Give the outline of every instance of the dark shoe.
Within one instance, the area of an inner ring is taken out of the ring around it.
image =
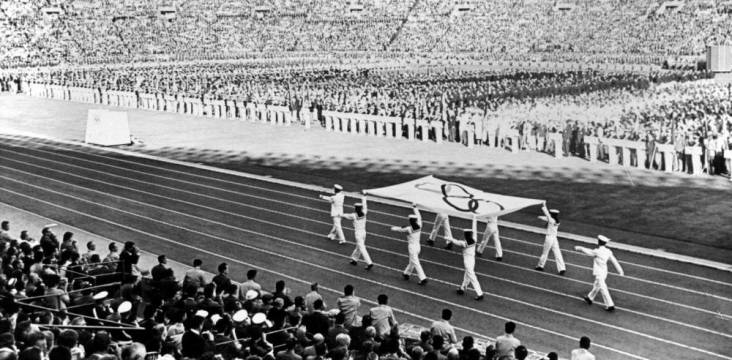
[[[605,310],[609,312],[613,312],[615,309],[615,307],[613,306],[609,306],[611,307],[607,307]]]
[[[369,271],[370,270],[373,268],[373,264],[368,264],[365,268],[365,270]]]
[[[496,257],[495,260],[499,262],[502,262],[502,257]]]
[[[479,295],[481,296],[477,296],[474,298],[476,301],[480,301],[484,299],[484,295]]]
[[[449,243],[443,248],[447,250],[452,250],[453,246],[453,244],[451,243]]]
[[[419,284],[420,285],[424,286],[425,285],[427,284],[428,280],[429,279],[424,279],[420,281]]]
[[[566,270],[562,270],[557,273],[561,276],[564,276],[566,272]]]
[[[346,241],[345,240],[339,241],[338,245],[339,244],[340,245],[346,244]]]
[[[457,289],[456,293],[459,295],[464,295],[465,293],[466,292],[462,289]]]
[[[540,271],[544,272],[542,271],[544,271],[543,267],[537,266],[535,269],[535,270]]]
[[[434,247],[435,243],[435,241],[433,240],[427,240],[427,244],[432,247]]]
[[[356,260],[352,260],[351,262],[350,260],[350,264],[354,266],[358,265],[357,264],[357,261]]]
[[[404,274],[402,275],[404,280],[409,280],[410,278],[411,277],[407,274]]]
[[[593,301],[590,299],[588,299],[590,298],[586,296],[582,299],[589,305],[592,305]]]

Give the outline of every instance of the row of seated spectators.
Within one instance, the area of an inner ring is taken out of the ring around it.
[[[15,237],[8,220],[0,223],[0,258],[2,262],[0,281],[0,359],[47,360],[88,359],[92,360],[215,359],[282,360],[499,360],[527,359],[529,352],[514,335],[516,323],[506,323],[505,332],[484,349],[476,349],[476,341],[468,335],[459,341],[450,322],[452,311],[444,309],[439,320],[408,342],[400,333],[399,323],[384,294],[378,296],[377,305],[364,312],[353,286],[347,285],[334,307],[328,309],[314,282],[308,294],[292,297],[284,281],[277,281],[273,292],[265,291],[257,281],[257,270],[249,270],[243,283],[231,280],[227,263],[218,265],[218,274],[209,281],[201,268],[203,261],[196,259],[179,281],[164,255],[158,256],[158,263],[148,271],[141,271],[138,266],[140,256],[134,242],[126,242],[120,251],[113,241],[103,259],[92,240],[87,242],[85,251],[79,250],[74,233],[66,232],[60,242],[55,236],[52,224],[43,228],[40,240],[35,240],[24,230]],[[589,338],[582,338],[578,352],[589,352]],[[558,359],[557,352],[547,354],[547,359]],[[540,354],[532,353],[530,359],[545,359]]]
[[[144,56],[154,54],[225,54],[242,51],[333,51],[388,51],[430,53],[471,52],[517,56],[541,53],[558,53],[572,61],[631,61],[656,61],[669,56],[702,55],[708,45],[732,44],[732,27],[723,7],[707,8],[702,1],[686,0],[680,10],[668,10],[659,14],[649,10],[652,2],[640,1],[635,6],[627,1],[612,0],[578,4],[568,11],[557,10],[552,2],[500,0],[496,1],[412,0],[355,0],[350,2],[326,0],[296,0],[269,2],[197,1],[174,2],[174,16],[162,16],[159,8],[172,5],[164,1],[140,2],[133,1],[113,2],[30,0],[11,0],[0,3],[0,35],[7,40],[0,44],[0,58],[8,63],[80,62],[87,58],[111,56]],[[47,15],[44,10],[54,6],[61,10],[58,15]],[[457,4],[468,4],[471,10],[459,11]]]

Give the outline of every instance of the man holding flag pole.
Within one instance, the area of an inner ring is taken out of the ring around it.
[[[419,284],[424,286],[427,282],[427,278],[421,266],[419,259],[419,254],[421,250],[420,239],[422,223],[421,216],[416,204],[412,203],[413,214],[409,216],[409,226],[403,227],[394,226],[390,228],[393,231],[407,234],[408,249],[409,257],[409,263],[405,269],[403,274],[404,280],[409,280],[410,276],[415,271],[419,279]]]
[[[434,246],[436,237],[437,238],[440,229],[443,229],[443,236],[446,240],[446,244],[445,248],[449,250],[452,246],[452,244],[449,240],[452,236],[451,228],[448,214],[442,212],[437,214],[434,223],[433,228],[429,236],[428,243],[430,246]]]
[[[474,270],[475,264],[476,244],[477,224],[476,216],[473,214],[472,225],[472,229],[464,229],[464,234],[465,240],[456,240],[451,238],[447,238],[447,241],[459,247],[463,248],[462,252],[464,265],[464,276],[463,281],[460,287],[456,292],[460,295],[464,295],[468,285],[472,285],[477,295],[474,300],[479,301],[483,299],[484,295]]]

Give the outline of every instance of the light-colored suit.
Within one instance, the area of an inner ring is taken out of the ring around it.
[[[543,268],[548,258],[549,250],[553,252],[558,272],[565,271],[566,269],[562,254],[558,242],[558,237],[557,239],[559,223],[554,220],[546,209],[544,207],[543,209],[545,216],[538,217],[547,222],[547,228],[544,245],[543,246],[542,253],[539,260],[538,266]]]
[[[440,229],[443,229],[443,236],[446,240],[452,238],[451,228],[449,221],[449,216],[444,213],[438,213],[435,219],[432,231],[430,234],[429,239],[433,242],[437,237]]]
[[[487,246],[492,237],[494,241],[494,245],[496,250],[495,255],[496,258],[502,258],[502,247],[499,236],[498,223],[498,216],[490,216],[487,220],[485,231],[482,240],[478,246],[477,251],[478,253],[482,254]]]
[[[594,299],[598,292],[600,292],[607,307],[612,307],[614,304],[611,297],[606,283],[606,279],[608,275],[608,269],[607,264],[608,260],[611,261],[618,273],[622,276],[625,275],[622,268],[610,249],[603,245],[602,245],[595,249],[590,249],[583,247],[577,245],[576,249],[589,256],[594,256],[593,267],[593,274],[595,277],[595,281],[592,289],[588,295],[589,300]]]
[[[328,235],[329,238],[333,240],[338,239],[342,243],[346,241],[342,228],[341,223],[341,218],[343,215],[343,210],[344,196],[343,192],[339,192],[331,196],[320,195],[320,198],[329,201],[331,205],[330,214],[333,220],[333,226],[331,230]]]
[[[367,200],[365,196],[363,196],[361,201],[364,217],[359,217],[357,213],[344,214],[343,217],[353,221],[354,231],[356,246],[351,256],[352,260],[357,261],[362,257],[368,265],[372,264],[372,261],[367,250],[365,245],[366,231]]]
[[[420,239],[422,222],[419,210],[415,206],[414,213],[417,217],[417,221],[421,229],[414,230],[411,226],[401,227],[392,227],[391,230],[394,231],[407,234],[408,249],[409,259],[409,263],[404,271],[404,275],[410,275],[415,271],[420,281],[426,279],[426,276],[420,263],[419,256],[421,250]]]
[[[476,243],[470,244],[465,240],[457,240],[451,239],[450,242],[463,248],[462,252],[464,265],[464,274],[463,281],[460,287],[461,290],[466,290],[468,285],[472,285],[477,295],[479,296],[484,295],[474,270],[475,266],[475,261]],[[472,228],[474,236],[477,234],[476,229],[476,222],[474,218]]]

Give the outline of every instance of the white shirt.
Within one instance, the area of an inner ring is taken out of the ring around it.
[[[343,192],[339,192],[331,196],[323,196],[323,199],[327,200],[331,203],[331,207],[330,214],[332,217],[339,216],[343,216],[343,210],[344,196]]]
[[[486,219],[487,225],[487,227],[486,228],[491,230],[493,231],[497,231],[498,229],[498,217],[496,216],[491,216]]]
[[[590,352],[587,349],[580,348],[572,350],[571,355],[571,360],[595,360],[595,356]]]
[[[347,327],[354,326],[357,321],[358,315],[358,309],[360,306],[360,300],[358,297],[351,295],[352,296],[347,296],[337,299],[337,305],[338,309],[344,314],[345,320],[344,325]]]
[[[361,202],[362,204],[362,208],[364,216],[360,218],[357,213],[343,214],[343,217],[350,220],[353,220],[354,232],[360,235],[366,235],[366,224],[367,204],[366,199],[367,198],[363,197]]]
[[[593,264],[593,276],[605,278],[608,274],[607,263],[609,259],[613,264],[613,266],[617,269],[618,273],[623,274],[622,268],[615,257],[610,249],[603,245],[595,249],[580,248],[580,250],[586,254],[594,257]]]

